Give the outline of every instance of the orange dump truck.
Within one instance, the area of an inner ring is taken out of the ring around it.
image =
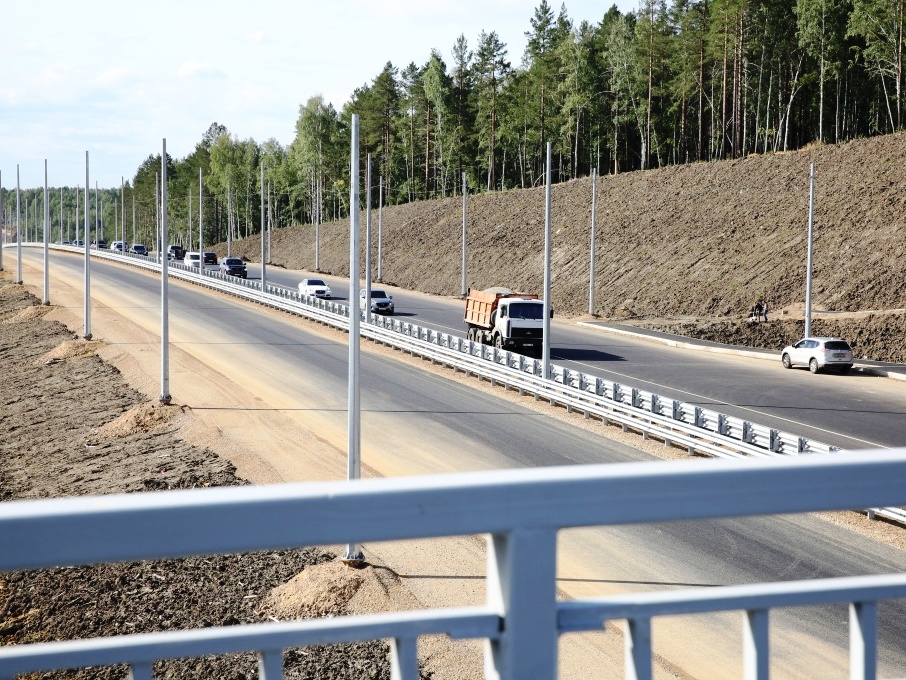
[[[512,350],[531,356],[541,356],[543,339],[544,302],[536,295],[511,291],[503,288],[491,288],[483,291],[470,289],[469,294],[465,301],[465,320],[468,329],[467,336],[469,340],[493,345],[501,349]]]

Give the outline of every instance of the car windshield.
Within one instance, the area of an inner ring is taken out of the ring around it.
[[[192,260],[198,260],[200,256],[196,253],[193,253],[189,255],[189,259]]]
[[[228,258],[224,260],[223,259],[223,263],[230,266],[241,265],[243,264],[242,260],[238,258]]]
[[[386,298],[388,297],[384,291],[380,290],[372,290],[371,293],[371,297],[373,300],[376,299]]]
[[[531,303],[513,303],[509,305],[509,316],[512,318],[519,318],[524,319],[539,320],[543,319],[543,305]]]
[[[851,349],[847,342],[840,340],[835,341],[829,341],[825,342],[825,348],[829,350],[848,351],[852,350]]]
[[[309,279],[307,283],[307,285],[312,286],[325,286],[325,284],[323,281],[314,279]]]

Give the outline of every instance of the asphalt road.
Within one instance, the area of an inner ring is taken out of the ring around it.
[[[562,531],[559,543],[559,587],[568,594],[584,594],[896,572],[904,571],[903,552],[809,516],[795,516]],[[363,461],[382,475],[404,467],[408,474],[495,468],[655,460],[645,453],[519,406],[504,395],[478,391],[386,357],[362,353]],[[208,295],[189,286],[170,286],[171,341],[204,361],[225,352],[232,380],[255,390],[254,376],[328,428],[345,428],[347,347],[247,304]],[[683,399],[695,390],[707,393],[705,398],[762,414],[785,409],[777,402],[804,400],[810,392],[822,392],[800,411],[802,417],[837,409],[858,417],[903,417],[902,401],[896,409],[870,403],[859,416],[853,396],[841,409],[836,404],[858,380],[807,374],[776,373],[789,383],[782,391],[770,386],[770,368],[744,366],[746,362],[685,353],[557,326],[554,344],[557,354],[579,346],[588,364],[664,384],[682,378],[682,386],[671,388]],[[845,677],[849,634],[845,607],[771,612],[773,671],[784,677]],[[655,649],[693,678],[738,675],[740,613],[658,621],[655,625]],[[135,270],[97,261],[93,267],[92,290],[101,302],[133,320],[158,319],[159,279]],[[883,676],[906,676],[906,608],[899,602],[880,605],[880,657]],[[419,321],[445,317],[454,302],[430,301],[393,292],[401,312]],[[77,288],[83,268],[78,256],[53,253],[51,275]],[[297,274],[270,270],[269,279],[290,284]],[[29,265],[41,270],[40,252],[28,251]],[[826,422],[840,430],[845,419],[829,417]],[[763,389],[753,389],[748,380],[758,376]],[[40,277],[25,281],[40,287]],[[733,399],[719,401],[725,390]]]
[[[651,342],[556,321],[552,324],[551,359],[558,364],[675,399],[713,409],[751,421],[849,449],[906,446],[906,385],[865,375],[810,374],[807,370],[783,370],[778,359],[773,362],[672,348]],[[397,316],[418,324],[465,337],[461,300],[427,296],[389,287],[396,304]],[[294,289],[302,277],[316,275],[267,267],[267,281]],[[330,284],[335,297],[344,301],[348,294],[348,279],[321,277]],[[260,279],[260,266],[249,265],[249,278]]]

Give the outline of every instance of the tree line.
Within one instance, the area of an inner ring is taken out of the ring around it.
[[[467,184],[467,191],[496,191],[537,186],[544,182],[546,144],[552,143],[554,182],[596,173],[606,174],[795,149],[811,143],[831,143],[903,129],[904,0],[670,0],[640,0],[637,10],[623,14],[613,5],[597,23],[572,21],[564,4],[557,13],[542,0],[528,20],[527,45],[517,64],[495,31],[483,31],[471,45],[463,34],[453,42],[448,61],[435,49],[424,63],[399,67],[388,62],[374,78],[355,90],[340,111],[316,94],[300,106],[294,140],[288,145],[240,138],[214,122],[189,157],[168,161],[169,220],[179,238],[188,236],[190,216],[198,210],[198,169],[202,169],[206,239],[239,238],[259,232],[261,192],[267,192],[267,218],[277,224],[333,219],[348,215],[349,130],[352,114],[359,115],[361,156],[372,155],[373,203],[393,204],[458,195]],[[127,189],[136,193],[142,227],[153,231],[155,173],[160,169],[160,155],[147,157]],[[262,188],[259,173],[263,163],[266,177]]]

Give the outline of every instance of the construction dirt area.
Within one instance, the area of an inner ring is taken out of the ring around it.
[[[597,187],[596,317],[724,342],[777,349],[802,335],[809,163],[816,162],[814,302],[816,334],[841,335],[852,342],[857,357],[906,363],[906,251],[905,134],[804,151],[601,178]],[[244,477],[215,442],[205,447],[192,408],[159,405],[147,383],[135,379],[126,350],[107,347],[104,332],[91,341],[80,340],[73,306],[42,306],[30,286],[15,285],[9,271],[0,272],[0,501],[262,483],[260,478]],[[426,606],[400,574],[376,562],[354,571],[337,560],[339,546],[0,574],[0,645],[314,617],[415,609]],[[544,189],[469,196],[469,285],[478,289],[498,285],[535,292],[542,288]],[[385,283],[433,294],[460,295],[461,196],[382,210],[382,264]],[[588,319],[590,180],[582,179],[553,187],[553,305],[559,318]],[[387,644],[370,643],[289,650],[284,655],[286,678],[390,678]],[[471,642],[464,653],[444,639],[419,642],[423,678],[465,680],[480,676],[481,644]],[[257,657],[245,655],[156,663],[155,678],[257,678]],[[273,231],[272,263],[289,269],[314,270],[313,229],[310,225]],[[321,225],[321,271],[348,275],[348,220]],[[826,519],[902,548],[901,529],[851,513],[832,513]],[[126,678],[128,670],[120,667],[33,676],[43,678]],[[612,426],[606,435],[666,458],[670,451]],[[611,628],[600,645],[619,670],[623,653],[621,632]],[[232,243],[232,253],[256,262],[261,243],[252,239]],[[759,296],[769,304],[769,322],[748,323],[748,311]],[[685,677],[656,659],[658,677]],[[474,577],[480,599],[484,579]],[[474,539],[478,563],[484,548]]]

